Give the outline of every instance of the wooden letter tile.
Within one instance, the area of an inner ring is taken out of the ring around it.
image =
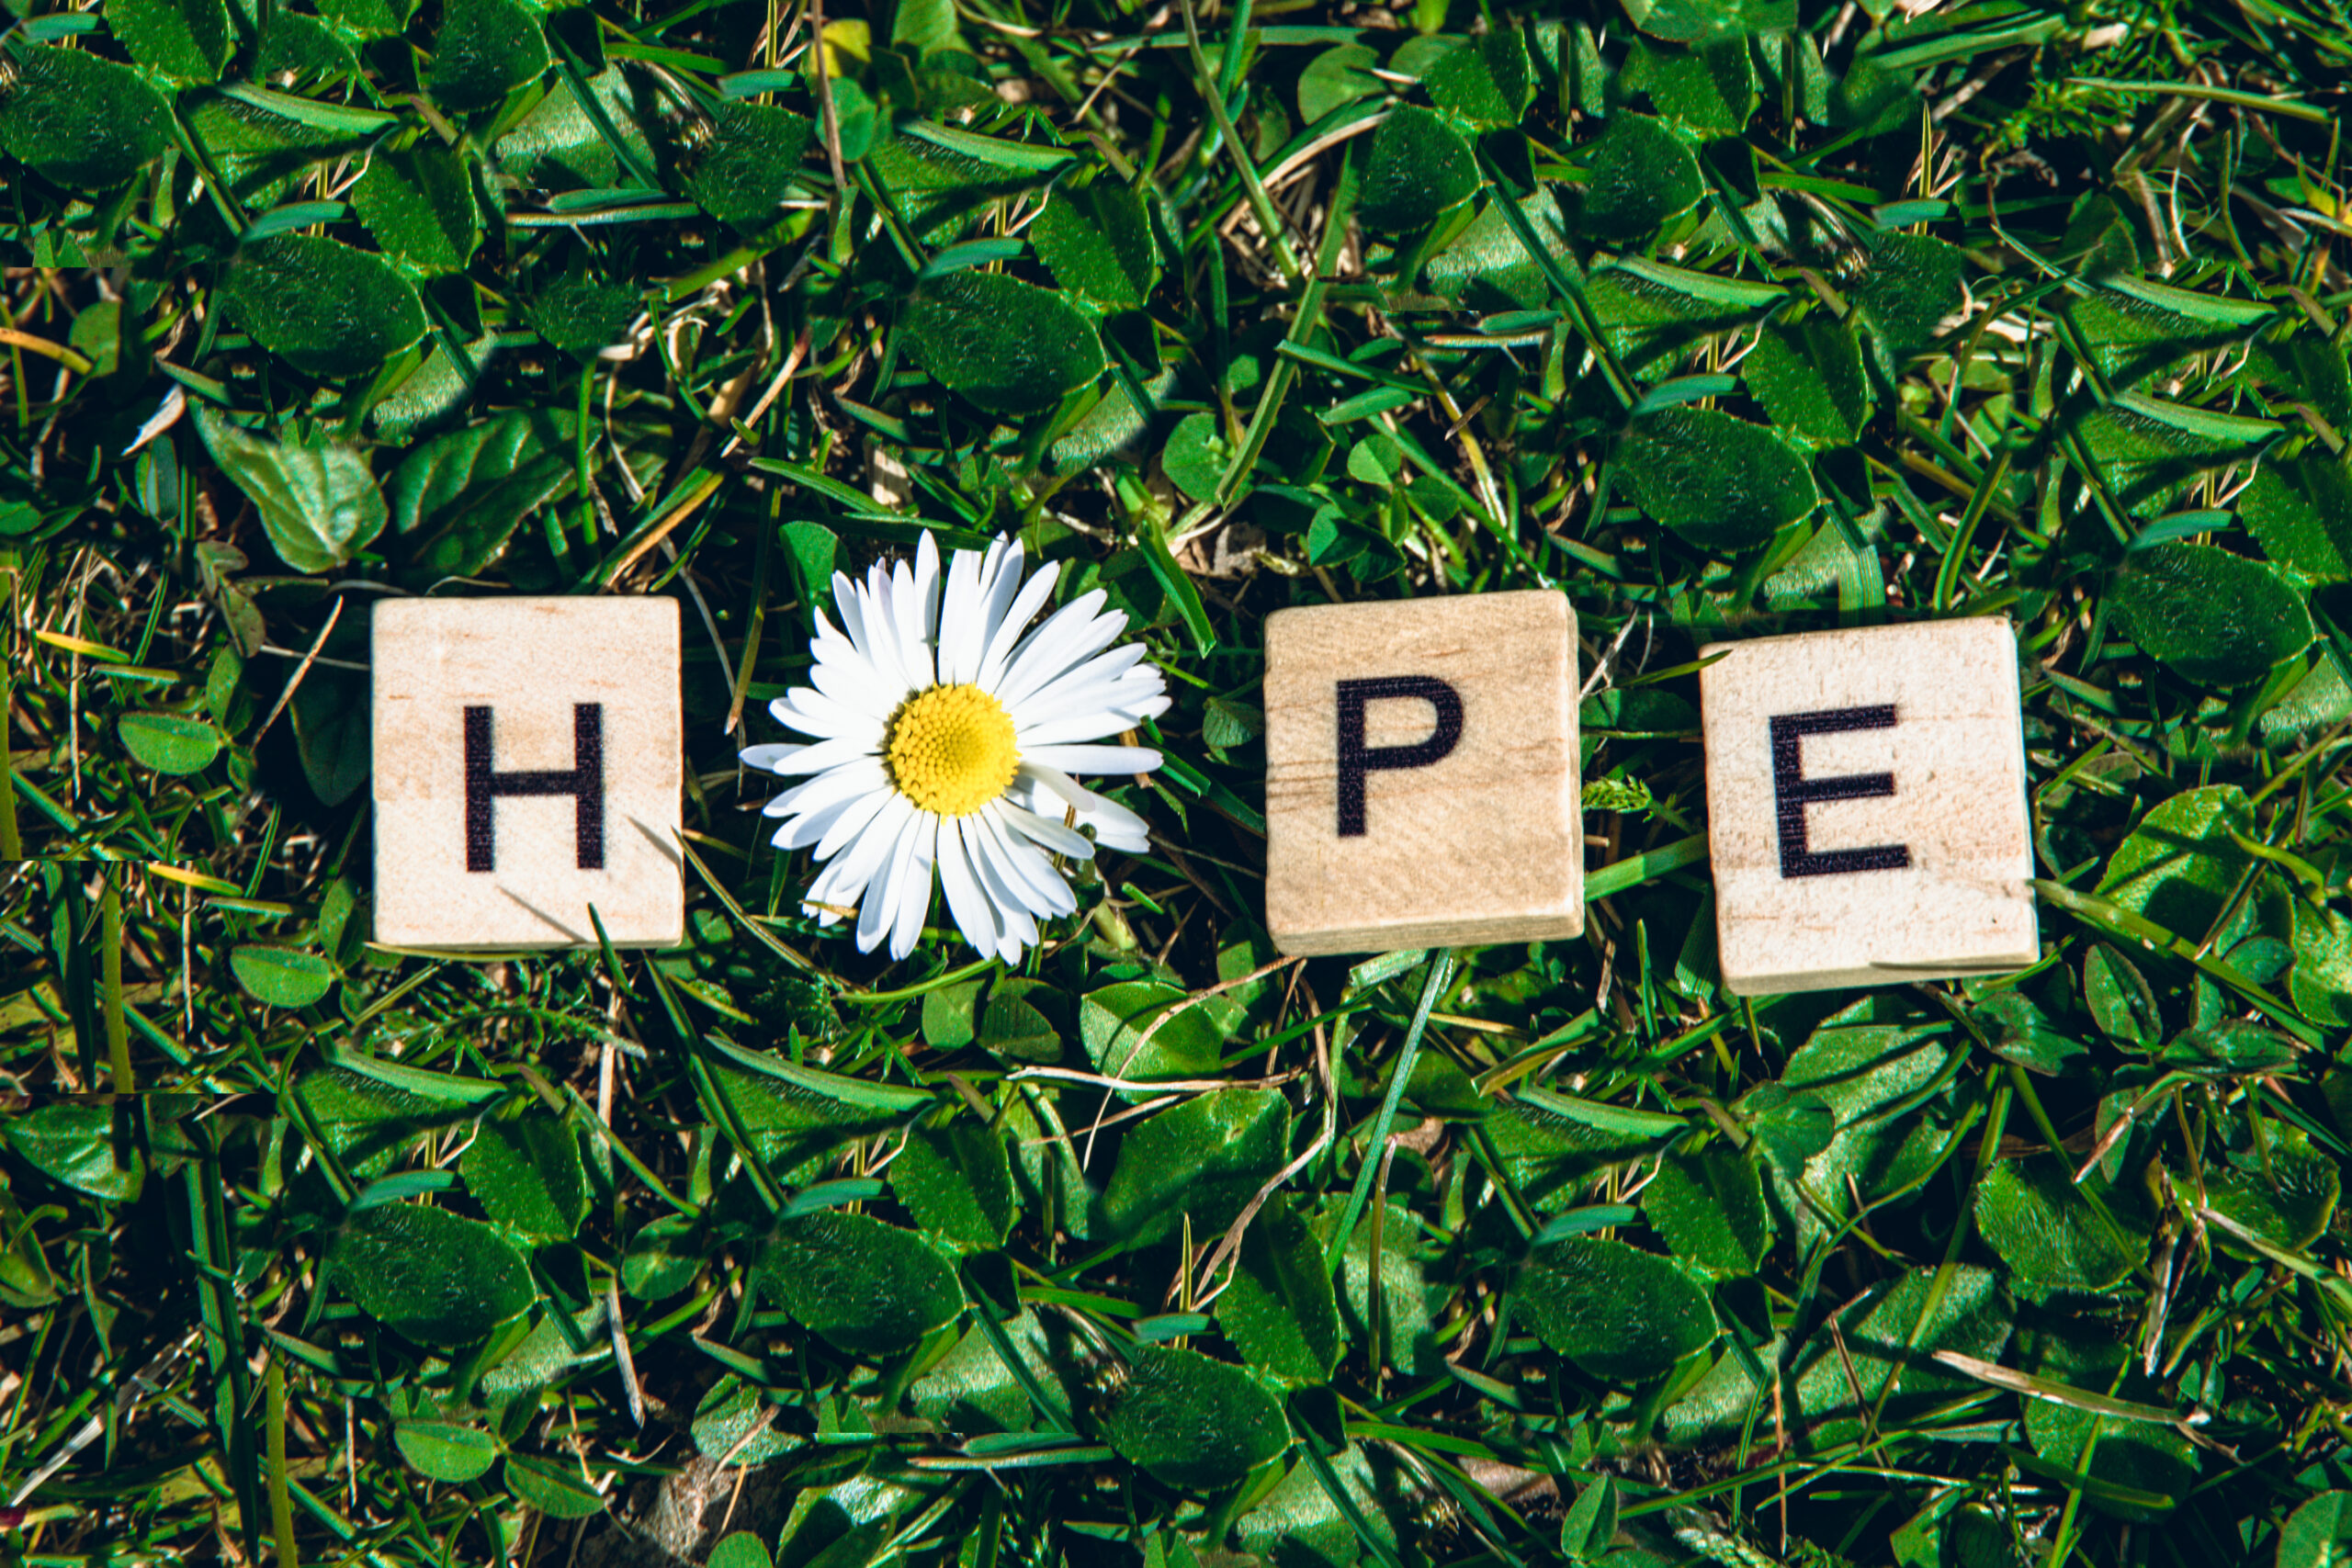
[[[675,833],[680,827],[683,760],[678,604],[668,598],[399,599],[376,605],[371,625],[377,940],[397,946],[472,949],[593,944],[592,904],[615,943],[664,946],[683,939],[683,886]]]
[[[1709,823],[1722,976],[1727,990],[1746,997],[2019,969],[2038,958],[2017,648],[2007,620],[1982,618],[1759,638],[1702,649],[1726,656],[1700,673]]]
[[[1571,937],[1583,930],[1581,818],[1578,779],[1573,615],[1558,592],[1521,592],[1287,609],[1268,617],[1263,694],[1267,719],[1267,927],[1283,953],[1316,954]]]

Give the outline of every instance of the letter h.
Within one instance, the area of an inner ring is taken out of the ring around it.
[[[499,796],[574,795],[576,810],[576,860],[580,870],[600,870],[605,867],[604,793],[601,704],[575,704],[573,709],[575,763],[570,770],[498,772],[493,765],[492,707],[468,705],[464,718],[467,868],[470,874],[495,870],[494,804]]]

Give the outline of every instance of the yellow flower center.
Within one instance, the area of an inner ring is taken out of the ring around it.
[[[906,700],[891,717],[886,730],[883,762],[895,788],[920,808],[944,816],[970,815],[1001,795],[1012,782],[1019,761],[1014,725],[1001,702],[977,684],[936,685]]]

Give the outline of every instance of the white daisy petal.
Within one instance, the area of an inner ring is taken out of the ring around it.
[[[826,771],[771,799],[763,809],[767,816],[813,813],[856,795],[887,790],[888,779],[877,759],[860,759]]]
[[[767,771],[781,771],[777,766],[803,749],[800,745],[792,743],[763,743],[744,748],[738,755],[744,767]]]
[[[1075,809],[1079,825],[1095,829],[1097,840],[1105,847],[1138,853],[1148,847],[1148,825],[1136,814],[1082,786],[1046,761],[1024,759],[1020,770],[1021,778],[1031,784],[1039,806],[1059,801]]]
[[[1006,804],[1005,821],[1011,829],[1053,853],[1083,860],[1091,860],[1095,845],[1083,835],[1057,819],[1050,818],[1023,807]]]
[[[799,748],[797,752],[775,764],[773,771],[787,774],[812,774],[874,753],[875,747],[854,738],[833,738]]]
[[[988,652],[1023,587],[1022,569],[1025,554],[1017,540],[1001,539],[991,546],[981,566],[981,580],[975,619],[977,648],[972,662],[962,670],[959,679],[966,682],[978,682]]]
[[[897,891],[895,921],[888,953],[895,962],[910,955],[920,939],[930,903],[942,818],[927,813],[919,815],[905,870],[905,880]]]
[[[982,648],[980,622],[982,556],[969,551],[957,551],[951,562],[939,606],[938,679],[944,684],[967,684],[977,668]]]
[[[911,882],[915,842],[931,820],[926,814],[910,810],[898,827],[860,905],[856,933],[860,952],[871,952],[897,928],[900,901]]]
[[[1075,912],[1076,897],[1042,851],[1010,828],[1010,808],[1001,802],[974,816],[973,820],[978,823],[987,847],[982,863],[1005,882],[1023,907],[1038,915],[1052,917]]]
[[[1008,863],[1012,852],[986,812],[965,818],[961,824],[978,882],[1001,925],[1001,954],[1009,963],[1017,962],[1023,950],[1038,942],[1038,924],[1028,897],[1021,890]],[[1043,911],[1052,915],[1054,907],[1047,903]]]
[[[819,843],[844,818],[862,811],[869,818],[881,801],[872,795],[862,795],[829,804],[815,810],[795,815],[777,830],[770,841],[781,851],[805,849]]]
[[[896,794],[880,796],[877,809],[864,827],[842,836],[842,842],[831,858],[817,886],[833,888],[839,896],[819,898],[817,902],[854,903],[883,865],[900,833],[914,814],[913,808]],[[817,888],[812,886],[811,897],[816,897]]]
[[[1012,705],[1103,649],[1125,628],[1125,616],[1122,613],[1096,614],[1106,596],[1100,589],[1090,592],[1052,615],[1017,647],[1007,662],[1001,680],[993,687],[1001,701]]]
[[[937,834],[937,867],[939,881],[953,920],[968,942],[983,954],[994,954],[1000,948],[998,923],[967,854],[963,818],[944,820]]]
[[[902,797],[886,788],[868,796],[826,829],[815,846],[815,858],[820,861],[831,861],[863,835],[882,833],[887,829],[876,821],[882,813],[900,808],[911,810]],[[896,819],[893,816],[890,830],[895,831]]]
[[[1022,629],[1048,600],[1059,572],[1058,563],[1048,563],[1023,584],[992,633],[975,682],[992,691],[999,689],[1005,664],[1020,643]]]
[[[1161,753],[1149,748],[1073,744],[1023,748],[1023,760],[1052,767],[1066,773],[1083,773],[1102,774],[1138,774],[1152,772],[1162,764]]]

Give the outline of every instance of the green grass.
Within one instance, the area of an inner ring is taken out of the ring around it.
[[[2330,0],[1947,6],[1917,18],[1803,4],[1037,6],[531,6],[119,0],[17,24],[1,84],[0,574],[7,592],[0,953],[0,1554],[32,1564],[607,1562],[1338,1568],[1484,1563],[2324,1564],[2351,1485],[2352,1247],[2337,1206],[2349,1147],[2352,548],[2343,93],[2352,23]],[[1158,847],[1077,870],[1082,909],[1016,973],[976,963],[944,919],[894,966],[800,912],[809,865],[769,849],[737,752],[806,666],[811,584],[913,543],[1012,532],[1130,612],[1176,696],[1144,810]],[[2019,637],[2043,960],[2020,976],[1741,1002],[1716,985],[1693,660],[1710,639],[1946,615],[2007,615]],[[1539,586],[1569,595],[1584,642],[1589,932],[1574,942],[1279,964],[1262,931],[1261,620],[1284,605]],[[423,592],[663,592],[683,602],[691,942],[675,952],[427,956],[370,941],[367,606]]]

